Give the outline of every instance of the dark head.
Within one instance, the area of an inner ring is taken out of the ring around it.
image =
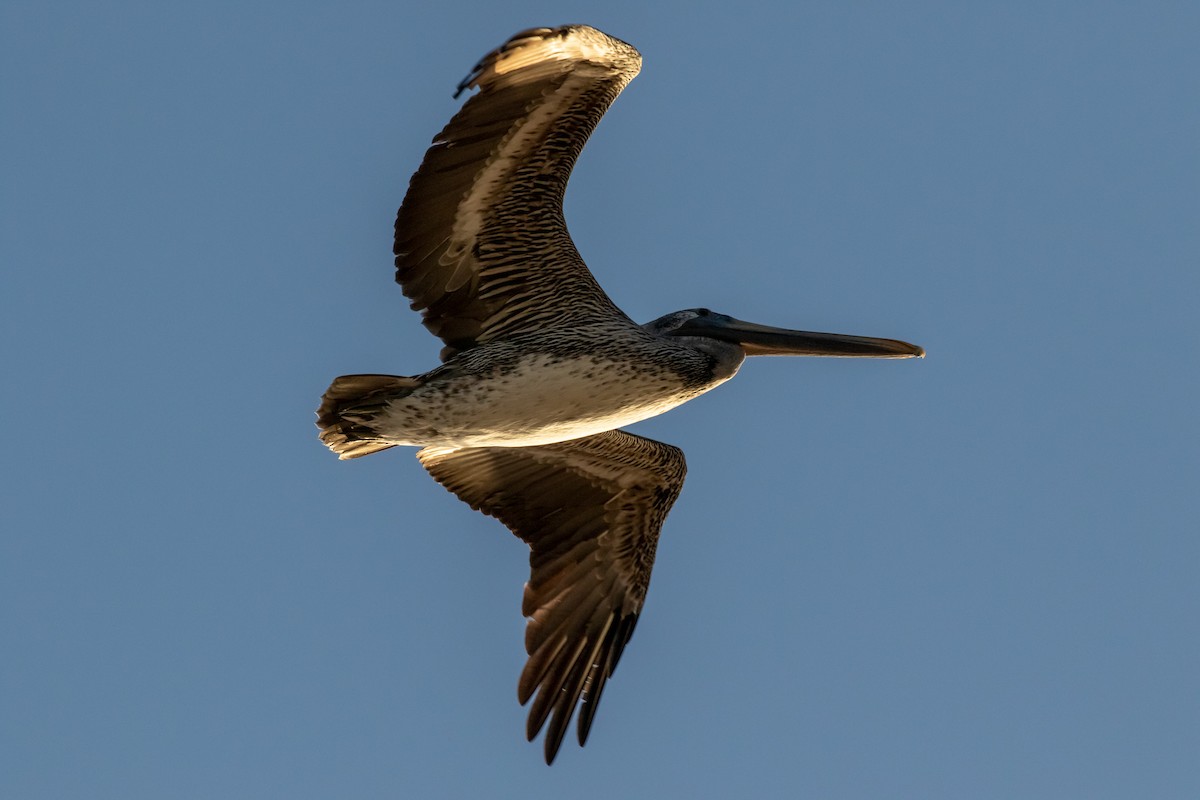
[[[924,357],[923,348],[902,341],[849,335],[787,330],[746,322],[702,308],[674,312],[644,325],[645,329],[657,335],[667,337],[688,337],[701,349],[708,350],[704,342],[720,342],[714,349],[723,352],[734,344],[744,356],[767,355],[891,358]]]

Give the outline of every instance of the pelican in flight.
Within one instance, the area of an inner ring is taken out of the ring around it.
[[[429,330],[443,341],[441,365],[419,376],[347,375],[334,379],[317,411],[321,440],[344,460],[400,445],[421,447],[416,456],[434,479],[474,509],[498,519],[530,547],[531,574],[523,595],[528,660],[517,683],[520,704],[532,702],[526,731],[530,741],[546,726],[545,760],[552,763],[578,705],[578,743],[585,744],[601,697],[642,611],[661,527],[685,480],[685,459],[679,448],[619,430],[686,402],[732,378],[747,355],[783,355],[900,358],[923,357],[922,348],[895,340],[771,328],[700,308],[676,311],[640,326],[616,307],[589,272],[568,234],[561,205],[573,164],[602,115],[640,69],[641,56],[635,48],[588,26],[523,30],[483,58],[457,88],[478,90],[434,139],[410,184],[394,224],[396,279]]]

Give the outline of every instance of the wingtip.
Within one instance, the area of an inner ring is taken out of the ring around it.
[[[555,46],[552,52],[575,50],[577,56],[596,59],[601,63],[617,58],[627,63],[636,63],[635,75],[641,64],[641,54],[630,44],[590,26],[577,24],[554,27],[535,27],[520,31],[483,57],[456,86],[453,96],[457,100],[466,90],[480,86],[481,79],[489,72],[502,72],[526,65],[526,59],[516,52],[529,45],[547,41],[554,38],[563,39],[573,38],[571,44]],[[516,57],[515,63],[506,67],[501,65],[512,56]]]

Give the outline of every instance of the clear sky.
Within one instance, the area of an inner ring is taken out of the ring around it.
[[[432,797],[1200,798],[1200,223],[1200,14],[1193,3],[765,3],[603,2],[69,3],[7,1],[0,12],[3,433],[0,557],[0,796],[11,799]],[[552,769],[525,739],[515,683],[524,659],[519,598],[528,567],[524,545],[435,485],[405,449],[340,463],[317,442],[313,412],[330,378],[346,372],[419,373],[435,365],[438,348],[391,280],[391,224],[428,141],[457,108],[452,88],[482,54],[522,28],[586,21],[639,47],[645,65],[585,149],[568,196],[567,217],[580,250],[614,300],[639,321],[699,304],[765,324],[908,339],[929,349],[925,361],[753,359],[728,386],[633,430],[683,447],[691,474],[664,531],[647,606],[583,751],[568,741]]]

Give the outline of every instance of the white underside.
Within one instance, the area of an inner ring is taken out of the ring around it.
[[[666,412],[720,383],[685,391],[674,376],[657,376],[641,371],[628,362],[614,362],[596,358],[564,362],[539,354],[530,356],[514,372],[486,376],[472,375],[456,379],[429,382],[408,396],[389,403],[385,414],[372,422],[381,439],[397,445],[453,447],[505,446],[532,446],[568,440],[612,430]]]

